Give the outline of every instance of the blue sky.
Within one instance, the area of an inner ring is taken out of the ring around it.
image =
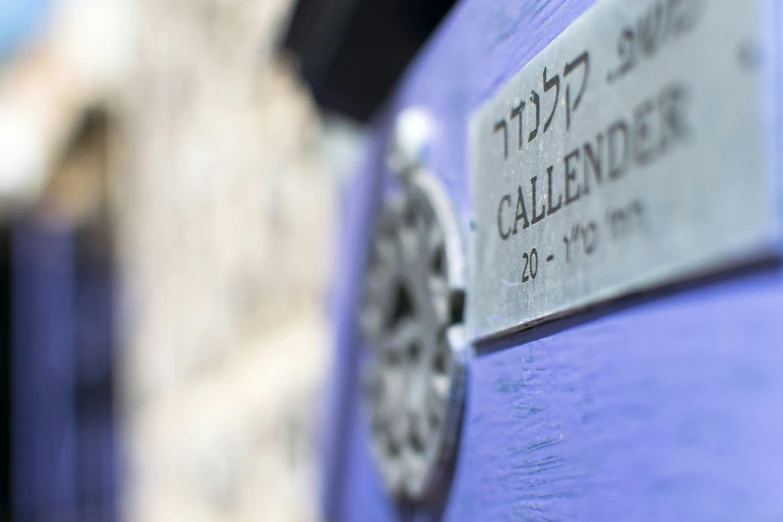
[[[0,60],[5,60],[21,45],[31,37],[40,26],[53,0],[0,0]]]

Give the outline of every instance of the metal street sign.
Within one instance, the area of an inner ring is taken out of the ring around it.
[[[470,147],[475,207],[475,228],[472,239],[467,318],[471,335],[479,340],[529,326],[605,300],[679,280],[771,253],[778,236],[777,191],[774,179],[771,58],[761,52],[769,48],[769,2],[754,0],[739,4],[734,0],[682,0],[650,1],[600,0],[514,76],[493,98],[474,114],[470,123]]]

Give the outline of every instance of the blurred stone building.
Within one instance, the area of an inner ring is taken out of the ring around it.
[[[63,0],[64,9],[53,14],[48,38],[14,68],[0,93],[0,129],[27,128],[40,151],[4,167],[0,185],[16,187],[17,179],[31,180],[18,191],[26,201],[42,193],[44,204],[59,208],[76,220],[109,219],[120,273],[120,357],[125,465],[122,476],[124,521],[307,521],[317,519],[315,443],[318,419],[325,415],[322,386],[328,362],[325,292],[332,258],[332,214],[338,169],[324,152],[324,124],[305,89],[296,80],[294,65],[278,54],[276,43],[289,18],[290,0],[136,0]],[[99,138],[77,140],[87,114],[100,114]]]
[[[314,428],[324,403],[320,391],[327,364],[323,298],[329,269],[334,184],[322,152],[322,123],[305,90],[296,81],[292,64],[277,56],[275,44],[288,16],[289,0],[250,2],[236,0],[142,0],[138,5],[139,62],[118,104],[116,148],[117,169],[112,192],[125,271],[126,401],[129,425],[130,467],[126,508],[129,520],[160,521],[315,520]]]

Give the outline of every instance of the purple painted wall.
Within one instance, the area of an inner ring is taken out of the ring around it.
[[[337,353],[325,492],[327,519],[337,521],[447,520],[451,521],[584,520],[767,521],[783,519],[783,278],[777,264],[754,265],[730,273],[632,299],[534,329],[492,345],[477,346],[470,372],[467,406],[455,478],[441,514],[438,509],[401,512],[386,498],[370,457],[355,382],[359,350],[356,344],[355,311],[365,247],[383,176],[383,145],[393,113],[410,105],[425,106],[436,116],[439,131],[430,151],[430,165],[445,186],[467,232],[472,189],[467,169],[467,122],[470,113],[593,3],[589,0],[488,1],[465,0],[454,11],[409,72],[384,114],[380,116],[362,173],[346,193],[342,226],[343,240],[334,289]]]

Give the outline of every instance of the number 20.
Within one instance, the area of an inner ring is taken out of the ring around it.
[[[537,251],[534,247],[530,253],[531,254],[524,253],[522,257],[524,258],[525,264],[523,271],[522,278],[523,283],[527,282],[531,279],[535,279],[537,275],[538,263],[538,256]],[[528,277],[528,270],[530,275]]]

